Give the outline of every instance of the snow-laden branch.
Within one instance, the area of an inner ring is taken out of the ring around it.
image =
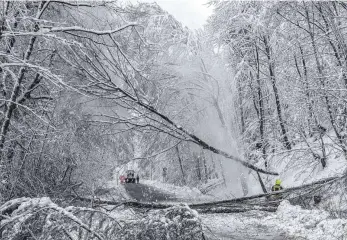
[[[3,37],[24,36],[34,36],[38,37],[41,36],[45,36],[50,33],[54,33],[63,32],[65,33],[80,32],[88,33],[100,36],[105,35],[109,35],[120,32],[128,28],[138,26],[140,25],[136,23],[131,23],[126,25],[125,25],[116,29],[105,30],[103,31],[92,29],[83,28],[78,26],[64,27],[53,27],[41,26],[40,30],[36,32],[32,31],[33,32],[27,31],[23,32],[17,31],[19,32],[13,31],[4,31],[2,34]]]
[[[4,216],[3,212],[9,216],[1,217],[0,220],[0,229],[4,230],[6,228],[12,228],[12,231],[4,231],[4,235],[6,239],[15,239],[10,237],[17,235],[24,228],[24,224],[34,216],[34,213],[44,214],[44,212],[52,218],[62,219],[69,222],[71,226],[74,224],[80,227],[88,232],[96,238],[102,240],[106,238],[91,228],[73,213],[72,210],[82,210],[84,209],[70,208],[63,208],[54,203],[47,197],[41,198],[21,198],[8,201],[4,205],[0,206],[0,214]],[[51,223],[49,217],[44,224],[47,229],[51,227],[54,228],[54,222],[60,222],[54,219]],[[52,212],[56,212],[57,214],[53,216]],[[44,239],[48,239],[46,236]]]
[[[48,80],[58,87],[64,87],[68,89],[70,89],[80,94],[85,96],[85,94],[74,87],[65,82],[62,77],[58,75],[51,72],[50,70],[39,65],[35,65],[24,61],[20,62],[18,62],[6,63],[0,64],[0,69],[2,69],[8,72],[10,72],[13,79],[16,79],[16,75],[7,67],[19,66],[23,68],[27,67],[34,71],[35,71],[40,74],[43,78]]]
[[[51,0],[50,3],[55,3],[65,5],[76,7],[92,7],[90,8],[96,7],[105,6],[105,3],[104,2],[98,3],[94,3],[90,4],[86,2],[84,2],[76,1],[76,3],[64,0],[60,1],[56,0]]]
[[[173,145],[166,148],[158,152],[154,153],[151,155],[140,157],[136,157],[131,159],[131,161],[138,160],[148,159],[153,158],[166,152],[170,151],[172,149],[177,147],[182,141],[179,141]],[[125,161],[130,159],[118,159],[118,161]]]
[[[0,99],[0,102],[7,102],[12,104],[23,108],[30,112],[36,117],[47,125],[54,129],[56,128],[48,122],[36,113],[35,112],[34,110],[24,105],[17,102],[15,102],[5,99]],[[40,97],[36,97],[40,99],[44,98],[49,100],[53,99],[49,96],[44,96]]]
[[[79,32],[90,33],[96,35],[108,35],[116,33],[121,31],[127,28],[138,26],[138,24],[136,23],[131,23],[120,27],[116,29],[106,30],[102,31],[93,29],[88,29],[77,26],[65,27],[42,27],[42,29],[41,31],[45,33],[54,32]]]

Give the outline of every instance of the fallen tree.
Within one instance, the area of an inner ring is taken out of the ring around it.
[[[231,199],[229,200],[217,201],[195,204],[188,204],[189,207],[203,213],[214,213],[243,212],[252,210],[269,211],[275,211],[279,203],[284,199],[288,200],[307,195],[311,196],[318,189],[320,189],[336,182],[344,178],[344,176],[340,177],[332,177],[324,179],[300,186],[297,187],[287,188],[283,190],[265,194],[259,194],[251,196]],[[174,206],[174,204],[156,203],[149,203],[134,201],[123,201],[125,202],[105,200],[94,198],[78,197],[74,199],[84,202],[89,203],[97,207],[101,205],[109,205],[117,207],[122,206],[147,209],[165,209]],[[273,199],[271,197],[281,194],[281,198]],[[258,201],[261,199],[265,199],[265,201]]]
[[[82,53],[79,48],[71,48],[70,59],[61,59],[74,68],[84,76],[83,80],[88,83],[78,88],[79,91],[90,97],[94,97],[111,101],[116,105],[129,113],[122,116],[118,113],[113,115],[102,114],[98,115],[100,124],[118,124],[125,126],[129,129],[151,129],[151,130],[164,133],[181,141],[191,142],[209,151],[237,162],[244,166],[257,172],[270,175],[278,175],[278,173],[260,168],[250,163],[246,160],[222,150],[208,143],[200,137],[190,131],[186,128],[178,124],[171,118],[157,107],[158,103],[151,101],[149,96],[146,95],[140,87],[135,87],[139,85],[139,81],[149,89],[155,80],[148,79],[140,70],[143,63],[138,63],[133,56],[130,56],[121,49],[123,38],[109,34],[100,35],[99,31],[82,31],[78,28],[69,28],[69,33],[73,33],[76,39],[84,39],[83,45],[85,48]],[[134,24],[130,24],[132,29],[139,34],[137,29],[142,27]],[[149,44],[141,38],[134,40],[147,46]],[[112,57],[117,54],[118,58]]]
[[[337,181],[342,179],[344,176],[341,177],[332,177],[324,179],[307,184],[296,187],[287,188],[283,190],[264,194],[260,194],[247,197],[238,198],[227,200],[212,202],[196,204],[191,204],[190,207],[194,209],[196,208],[200,208],[214,206],[227,206],[230,204],[241,203],[245,203],[252,204],[251,200],[258,200],[262,198],[268,199],[276,195],[281,195],[281,198],[277,199],[278,200],[267,201],[270,205],[271,203],[278,202],[284,199],[288,199],[293,198],[297,196],[304,195],[308,192],[313,191],[311,190],[323,187],[326,185],[331,184]]]

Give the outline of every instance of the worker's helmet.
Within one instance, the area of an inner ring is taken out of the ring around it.
[[[275,183],[276,185],[280,185],[281,184],[281,180],[280,179],[276,179]]]

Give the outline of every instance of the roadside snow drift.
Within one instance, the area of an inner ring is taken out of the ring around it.
[[[211,229],[213,234],[217,236],[247,236],[251,239],[256,236],[269,236],[268,233],[275,233],[269,238],[263,238],[266,239],[290,239],[320,240],[331,240],[336,239],[343,240],[347,239],[347,219],[332,218],[328,212],[316,209],[312,210],[303,209],[299,206],[292,206],[287,200],[283,200],[275,213],[269,213],[257,211],[252,211],[244,213],[234,214],[215,214],[201,215],[202,223],[209,229]]]
[[[267,217],[263,220],[268,224],[273,224],[284,231],[290,236],[295,237],[301,237],[305,239],[312,240],[346,239],[347,239],[347,219],[335,219],[331,218],[329,213],[325,211],[319,210],[309,210],[303,209],[299,206],[292,206],[289,202],[285,200],[280,205],[275,215]]]

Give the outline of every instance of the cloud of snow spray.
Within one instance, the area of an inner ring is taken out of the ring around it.
[[[199,56],[192,57],[191,61],[186,61],[179,64],[176,70],[181,74],[181,81],[182,89],[185,89],[187,85],[191,86],[187,91],[195,96],[195,106],[199,109],[204,109],[197,119],[197,123],[193,127],[195,134],[212,146],[235,156],[240,157],[239,151],[237,146],[241,146],[237,142],[240,138],[237,133],[238,131],[237,120],[235,120],[236,112],[234,105],[235,99],[235,94],[234,89],[237,89],[235,85],[234,75],[226,65],[227,61],[221,58],[216,56],[213,52],[206,50],[206,52],[201,52]],[[241,183],[241,177],[249,175],[248,170],[240,164],[231,159],[228,159],[216,154],[206,153],[206,157],[212,156],[220,178],[223,173],[226,183],[226,188],[221,189],[225,196],[230,197],[234,196],[239,197],[244,195]],[[221,192],[220,196],[224,196]]]
[[[235,156],[239,156],[237,149],[236,137],[231,136],[230,129],[223,127],[221,124],[215,109],[211,108],[208,109],[207,115],[200,123],[198,132],[200,136],[213,146],[217,148],[227,152]],[[243,193],[241,185],[241,180],[242,174],[246,174],[246,169],[240,164],[232,160],[216,154],[213,154],[213,157],[218,170],[219,168],[225,178],[226,184],[226,189],[222,189],[224,193],[229,196],[238,197],[243,196]]]

